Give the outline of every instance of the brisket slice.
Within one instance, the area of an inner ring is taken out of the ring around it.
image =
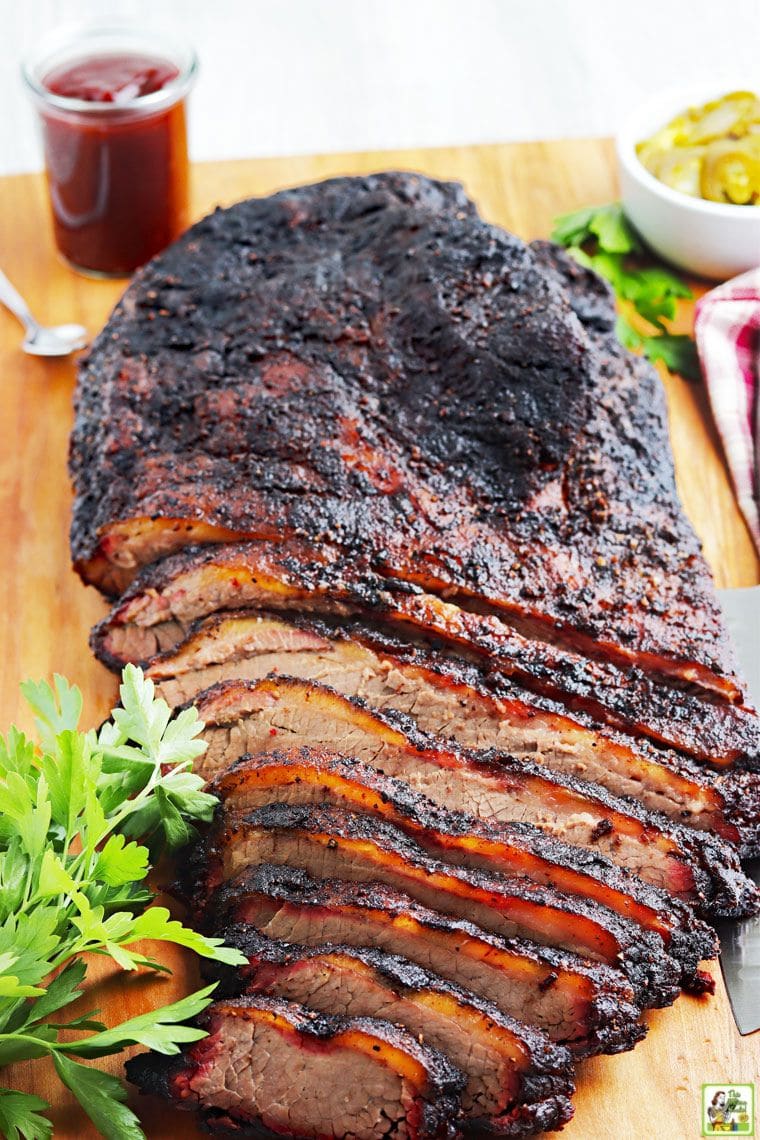
[[[469,1127],[505,1136],[520,1136],[558,1127],[567,1119],[568,1096],[573,1092],[571,1060],[567,1050],[550,1042],[546,1035],[503,1014],[498,1007],[400,957],[379,950],[344,947],[297,947],[272,941],[250,927],[234,927],[234,944],[249,958],[245,969],[223,967],[207,971],[210,977],[220,976],[225,992],[269,995],[304,1004],[318,1011],[348,1017],[375,1017],[401,1024],[419,1040],[447,1055],[467,1078],[461,1105]]]
[[[480,218],[459,188],[413,175],[394,173],[335,180],[237,204],[203,219],[137,275],[80,368],[71,456],[75,492],[71,551],[85,580],[120,591],[140,566],[188,543],[257,537],[276,543],[298,535],[315,551],[330,551],[435,594],[456,596],[575,647],[687,679],[733,698],[740,694],[717,601],[699,543],[678,504],[661,382],[648,363],[625,352],[593,321],[581,324],[576,281],[572,307],[556,264]],[[604,301],[595,289],[591,306],[599,310]]]
[[[595,903],[658,936],[680,967],[682,985],[702,993],[706,979],[698,970],[699,962],[717,955],[717,940],[713,929],[695,917],[691,908],[593,854],[551,838],[531,825],[486,823],[471,816],[446,810],[411,788],[405,781],[392,778],[357,760],[302,748],[244,758],[213,781],[208,790],[219,798],[227,811],[246,812],[269,803],[327,804],[382,817],[414,838],[427,852],[444,863],[524,878]]]
[[[144,570],[128,593],[93,631],[92,648],[105,662],[118,667],[125,658],[145,662],[145,653],[160,645],[166,650],[190,633],[193,621],[225,609],[266,608],[381,621],[396,639],[420,638],[440,644],[455,655],[468,657],[498,679],[508,678],[536,695],[558,702],[568,712],[586,714],[601,722],[718,765],[757,764],[760,753],[760,722],[754,710],[712,698],[683,683],[676,687],[633,668],[627,668],[542,641],[509,626],[495,615],[464,609],[460,599],[441,598],[361,570],[356,561],[329,561],[301,542],[283,544],[259,542],[188,549]]]
[[[283,677],[253,683],[229,681],[200,694],[195,705],[206,726],[207,754],[199,761],[202,774],[209,777],[247,753],[301,745],[336,749],[402,779],[439,804],[489,821],[533,823],[556,838],[608,857],[611,861],[709,914],[734,916],[756,911],[759,892],[742,870],[734,850],[711,835],[682,828],[628,800],[616,798],[599,786],[551,771],[524,758],[516,760],[503,753],[469,752],[423,734],[405,717],[368,708],[360,701],[348,699],[321,685]]]
[[[241,611],[217,614],[201,622],[176,651],[155,657],[146,670],[171,706],[191,700],[196,693],[221,680],[262,678],[273,671],[322,681],[347,695],[364,697],[377,707],[393,707],[412,714],[423,730],[437,732],[470,747],[496,747],[515,755],[540,753],[542,763],[602,784],[615,794],[629,795],[685,824],[713,831],[750,853],[757,847],[760,830],[760,775],[733,767],[719,773],[670,749],[655,747],[592,720],[586,713],[570,713],[555,701],[533,694],[504,678],[423,645],[406,643],[367,625],[331,623],[266,613]]]
[[[194,911],[202,914],[215,887],[251,867],[263,863],[301,868],[316,878],[335,878],[368,883],[378,881],[404,891],[418,902],[447,915],[471,919],[484,929],[508,937],[522,937],[568,950],[622,970],[629,979],[641,1007],[671,1005],[678,993],[679,968],[658,937],[600,906],[521,879],[507,878],[484,870],[450,866],[429,855],[405,833],[381,819],[320,805],[291,805],[275,803],[243,814],[219,812],[213,832],[190,856],[191,876],[195,890],[190,896]]]
[[[215,1002],[198,1017],[197,1024],[209,1034],[176,1057],[147,1053],[127,1062],[127,1077],[144,1092],[165,1096],[180,1108],[199,1110],[211,1131],[231,1131],[238,1135],[305,1138],[353,1137],[357,1140],[451,1140],[460,1135],[459,1120],[464,1077],[443,1054],[421,1043],[404,1028],[378,1019],[329,1016],[277,998],[258,995]]]
[[[316,880],[301,870],[270,865],[253,868],[221,888],[213,901],[215,930],[239,945],[243,936],[236,927],[252,927],[272,939],[311,946],[340,945],[378,948],[401,956],[437,975],[495,1003],[502,1012],[522,1022],[540,1027],[554,1041],[568,1045],[577,1056],[627,1051],[645,1036],[646,1028],[633,1001],[633,989],[619,971],[563,951],[522,940],[508,940],[486,932],[468,921],[446,917],[419,905],[407,895],[382,884]]]

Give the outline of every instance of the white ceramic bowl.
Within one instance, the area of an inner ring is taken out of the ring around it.
[[[731,80],[662,93],[648,101],[629,117],[616,139],[622,202],[627,216],[650,247],[668,262],[700,276],[724,280],[760,265],[760,206],[741,206],[704,201],[673,190],[652,176],[637,157],[635,146],[690,106],[700,105],[736,89],[760,91],[760,73],[752,83],[740,85]]]

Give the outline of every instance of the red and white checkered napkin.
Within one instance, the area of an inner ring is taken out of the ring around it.
[[[739,505],[759,553],[760,550],[760,268],[746,273],[716,288],[701,298],[696,307],[695,337],[714,417],[723,445]]]

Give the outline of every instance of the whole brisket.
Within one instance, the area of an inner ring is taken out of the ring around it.
[[[110,591],[123,589],[139,566],[190,543],[259,538],[274,543],[295,538],[328,557],[341,557],[361,574],[376,575],[501,616],[530,635],[704,687],[734,701],[741,695],[710,576],[677,499],[661,387],[652,368],[617,347],[601,319],[605,299],[595,292],[592,317],[579,302],[563,263],[482,221],[459,188],[405,173],[330,181],[236,205],[207,217],[136,276],[81,369],[70,463],[76,492],[72,530],[73,557],[84,578]]]

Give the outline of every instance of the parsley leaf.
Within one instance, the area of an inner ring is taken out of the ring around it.
[[[625,347],[632,351],[639,350],[642,348],[642,335],[634,327],[623,312],[619,312],[616,321],[616,334],[621,343]]]
[[[675,372],[689,380],[698,381],[701,376],[700,367],[695,344],[691,337],[683,334],[670,334],[664,333],[657,336],[648,337],[644,338],[644,348],[647,355],[651,360],[661,360],[671,372]]]
[[[641,250],[641,246],[637,236],[627,220],[620,206],[616,205],[610,208],[596,210],[588,226],[590,233],[595,235],[598,239],[600,248],[611,254],[623,254]]]
[[[618,203],[605,206],[587,208],[557,217],[551,239],[564,246],[579,263],[594,270],[611,284],[619,300],[628,304],[641,320],[652,327],[642,332],[632,324],[625,312],[620,312],[617,325],[618,337],[626,348],[643,352],[652,361],[662,361],[669,369],[689,379],[698,380],[701,375],[695,347],[691,336],[670,333],[667,323],[676,316],[678,299],[691,299],[692,293],[687,284],[664,266],[646,264],[644,248]]]
[[[56,737],[65,730],[75,731],[78,727],[82,706],[82,697],[80,691],[57,673],[54,677],[54,690],[45,682],[36,682],[29,680],[21,683],[20,688],[28,704],[36,714],[35,723],[42,748],[55,753]]]
[[[233,965],[245,961],[241,953],[174,921],[166,908],[152,905],[155,895],[145,884],[153,853],[181,845],[192,836],[194,822],[210,819],[216,802],[192,770],[193,760],[205,750],[198,713],[188,709],[175,719],[138,668],[126,666],[120,687],[122,703],[98,732],[80,732],[81,693],[58,675],[52,687],[44,682],[25,682],[22,689],[34,712],[39,739],[36,743],[12,727],[0,744],[0,1018],[0,1068],[13,1062],[51,1056],[60,1079],[71,1089],[102,1134],[120,1140],[144,1140],[138,1120],[126,1105],[122,1082],[74,1059],[102,1057],[137,1042],[169,1054],[205,1033],[185,1023],[208,1004],[213,987],[110,1028],[95,1019],[96,1009],[68,1019],[60,1013],[87,990],[86,954],[108,955],[122,970],[167,969],[135,946],[147,940],[171,943]],[[0,1132],[13,1140],[36,1140],[52,1134],[43,1100],[0,1087]],[[63,1028],[88,1034],[75,1040],[60,1038]]]
[[[103,1136],[111,1140],[146,1140],[136,1115],[124,1104],[127,1094],[121,1082],[112,1075],[82,1064],[55,1051],[53,1058],[56,1071],[62,1082],[72,1091],[83,1108]]]
[[[206,1035],[204,1031],[182,1024],[199,1013],[208,1003],[210,996],[216,987],[215,983],[172,1004],[125,1021],[112,1030],[101,1032],[79,1042],[69,1043],[62,1047],[68,1052],[84,1058],[104,1056],[123,1049],[128,1045],[139,1044],[168,1055],[179,1053],[178,1043],[198,1040]]]
[[[589,207],[559,216],[554,219],[554,228],[551,234],[551,240],[566,247],[581,246],[591,235],[590,224],[597,212],[597,208]]]
[[[148,853],[147,849],[133,841],[128,842],[123,834],[117,833],[109,836],[104,846],[97,854],[93,873],[106,884],[113,887],[144,879],[149,869]]]
[[[52,1125],[49,1119],[39,1114],[49,1106],[44,1101],[33,1095],[0,1088],[0,1134],[8,1140],[48,1140],[52,1135]]]
[[[80,996],[79,987],[85,978],[86,966],[82,959],[74,959],[50,982],[40,998],[34,1005],[32,1014],[27,1021],[27,1025],[43,1020]]]
[[[604,206],[584,208],[555,218],[551,239],[557,243],[566,247],[580,247],[593,238],[597,238],[600,250],[615,254],[637,252],[641,250],[641,244],[636,233],[627,220],[620,205],[616,203]]]
[[[168,941],[188,948],[201,956],[232,965],[241,964],[241,955],[237,950],[223,945],[223,940],[215,937],[203,935],[171,918],[169,911],[164,907],[152,906],[134,920],[132,928],[132,937],[137,940]]]

